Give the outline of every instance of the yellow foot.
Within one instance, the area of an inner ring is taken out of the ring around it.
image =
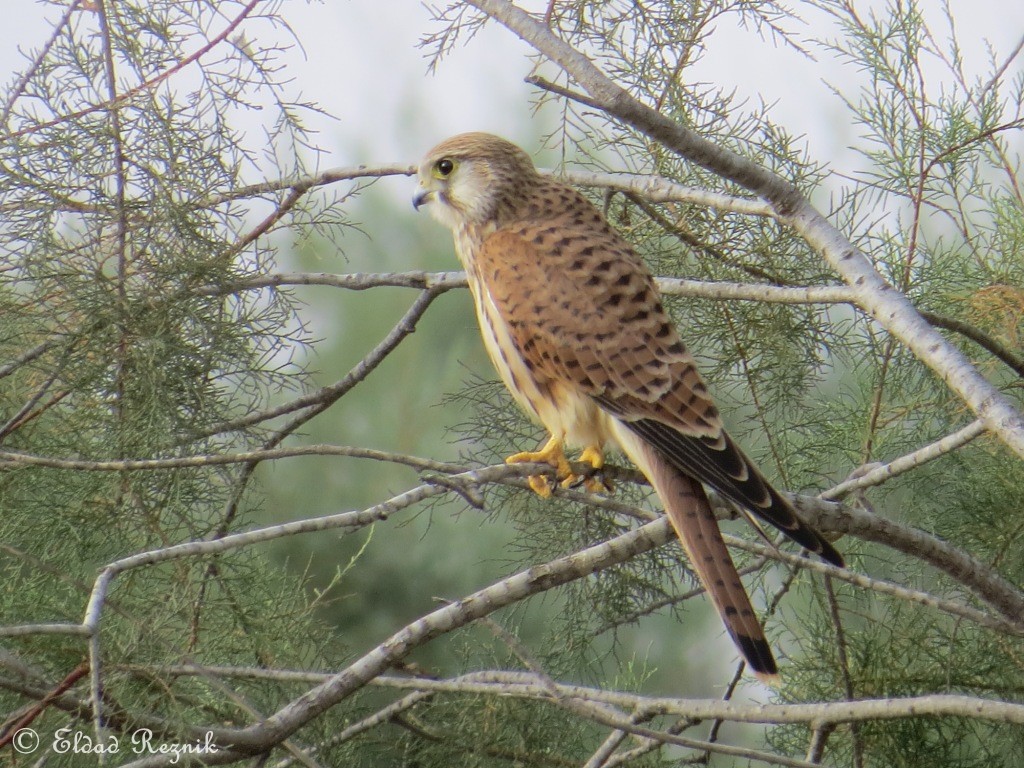
[[[554,467],[559,479],[573,477],[570,465],[564,454],[563,438],[552,436],[542,449],[535,452],[521,452],[508,457],[505,463],[547,463]],[[528,476],[528,482],[532,490],[540,496],[546,498],[552,495],[552,488],[550,480],[546,475]]]
[[[605,494],[610,493],[614,490],[612,484],[603,477],[600,471],[604,465],[604,456],[602,450],[596,446],[589,446],[582,451],[579,458],[580,462],[588,463],[597,472],[586,477],[574,476],[563,481],[564,486],[570,483],[570,479],[575,485],[581,481],[588,492]]]

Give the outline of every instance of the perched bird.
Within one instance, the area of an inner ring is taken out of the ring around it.
[[[466,271],[485,346],[502,379],[519,405],[551,434],[540,451],[514,454],[507,462],[549,462],[565,484],[577,481],[565,456],[565,445],[582,448],[580,460],[601,469],[606,445],[617,446],[651,481],[692,565],[741,654],[756,676],[772,685],[779,679],[776,662],[723,540],[702,483],[710,487],[829,562],[842,566],[842,556],[817,532],[801,521],[789,502],[776,492],[728,435],[693,360],[665,310],[649,270],[633,249],[580,192],[538,172],[522,148],[485,132],[453,136],[429,151],[419,167],[414,207],[427,206],[435,218],[452,229],[457,253]],[[531,477],[530,486],[544,497],[552,493],[546,476]]]

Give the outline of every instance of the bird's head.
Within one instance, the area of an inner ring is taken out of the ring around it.
[[[418,168],[418,183],[413,199],[414,207],[428,206],[432,215],[442,223],[453,229],[463,226],[479,227],[514,213],[519,202],[525,199],[533,184],[540,178],[529,156],[515,144],[494,135],[483,133],[465,133],[445,140],[428,152]]]

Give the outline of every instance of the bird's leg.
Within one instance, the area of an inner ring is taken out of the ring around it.
[[[532,462],[549,464],[556,469],[556,474],[559,480],[573,477],[572,471],[564,452],[564,440],[562,436],[553,435],[539,451],[533,452],[522,452],[509,456],[506,460],[507,464]],[[552,492],[551,484],[547,476],[535,475],[527,478],[529,484],[532,490],[540,496],[546,498],[550,496]]]
[[[604,455],[602,449],[598,446],[588,446],[582,452],[579,458],[580,462],[588,463],[596,471],[592,475],[585,477],[582,481],[585,488],[592,493],[611,493],[614,489],[611,483],[602,476],[601,470],[604,465]],[[563,480],[563,486],[579,482],[580,478],[574,475]]]

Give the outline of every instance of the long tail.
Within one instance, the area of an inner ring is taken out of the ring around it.
[[[767,684],[777,686],[780,682],[777,666],[769,645],[723,539],[717,521],[702,485],[676,469],[652,446],[625,428],[616,429],[621,447],[651,483],[658,495],[689,560],[733,641],[756,677]]]

